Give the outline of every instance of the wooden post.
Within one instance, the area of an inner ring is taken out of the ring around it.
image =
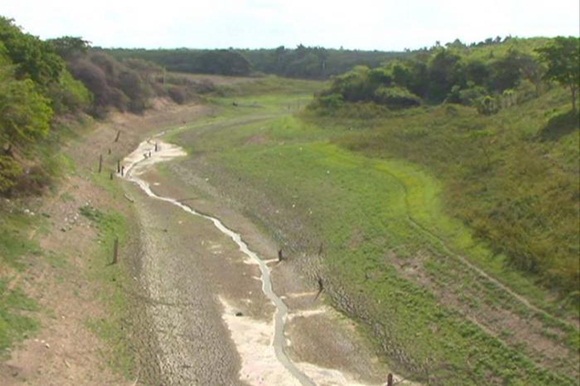
[[[119,138],[120,138],[121,130],[118,130],[116,137],[114,142],[118,142]]]
[[[113,255],[113,259],[112,264],[116,264],[118,261],[118,251],[119,241],[117,236],[114,241]]]
[[[124,175],[125,166],[121,166],[121,176],[125,176]]]
[[[389,373],[387,377],[387,386],[393,386],[394,384],[393,374]]]
[[[282,249],[279,249],[278,252],[278,261],[280,262],[284,260],[283,252]]]
[[[318,285],[318,291],[316,295],[315,296],[313,301],[316,301],[324,289],[324,285],[321,277],[319,275],[317,279]]]
[[[99,157],[99,160],[98,173],[101,173],[102,169],[103,158],[102,153]]]
[[[118,160],[117,163],[117,173],[121,173],[121,169],[120,160]]]
[[[158,150],[158,144],[156,141],[155,146],[155,152],[159,151]]]

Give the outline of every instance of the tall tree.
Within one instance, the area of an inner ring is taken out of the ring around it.
[[[553,80],[570,89],[572,101],[572,105],[574,113],[578,112],[576,101],[580,84],[580,38],[576,37],[556,37],[553,41],[544,47],[537,49],[537,51],[540,55],[541,59],[546,62],[548,69],[544,76],[547,80]]]
[[[90,47],[90,42],[78,37],[66,36],[46,41],[51,44],[54,48],[57,53],[65,60],[70,61],[78,57],[86,55]]]
[[[454,85],[462,83],[461,76],[461,57],[455,53],[447,49],[437,48],[435,53],[432,57],[429,64],[429,85],[428,98],[434,102],[440,103],[447,97]]]

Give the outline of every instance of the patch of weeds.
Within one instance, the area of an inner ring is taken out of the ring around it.
[[[80,214],[84,216],[88,219],[98,224],[101,222],[104,217],[103,213],[98,209],[93,207],[90,205],[85,205],[79,208],[79,210]]]
[[[51,267],[61,269],[66,268],[68,265],[68,260],[63,256],[56,253],[52,251],[51,251],[47,253],[45,257],[47,262],[49,263]]]
[[[29,312],[39,310],[36,302],[26,296],[23,291],[19,288],[10,289],[6,279],[0,279],[0,355],[2,355],[10,345],[16,341],[22,340],[28,337],[30,333],[37,329],[39,325],[37,321],[32,318],[28,315]]]
[[[26,234],[33,222],[31,216],[17,214],[3,213],[0,219],[0,264],[6,264],[11,267],[20,270],[24,269],[24,266],[20,259],[23,255],[30,254],[38,255],[42,252],[37,242],[33,240],[29,240]]]
[[[121,318],[116,317],[114,318],[109,317],[105,319],[104,318],[89,320],[87,324],[90,329],[109,344],[110,349],[113,354],[110,357],[109,366],[127,377],[131,376],[134,366],[134,354],[131,350],[131,346],[124,328],[125,321]],[[117,313],[119,310],[115,310]]]
[[[100,299],[107,309],[107,318],[88,320],[88,326],[102,339],[108,343],[110,350],[109,361],[112,368],[127,377],[132,375],[135,359],[134,355],[133,344],[127,334],[127,325],[129,304],[124,289],[124,283],[129,283],[130,279],[122,262],[111,264],[114,240],[118,240],[122,250],[124,243],[127,239],[127,232],[128,226],[125,219],[120,213],[102,211],[89,205],[79,208],[80,213],[94,223],[99,231],[99,238],[101,247],[97,262],[92,270],[93,278],[101,283]]]
[[[75,200],[74,196],[67,192],[64,192],[60,197],[60,199],[64,202],[71,202]]]

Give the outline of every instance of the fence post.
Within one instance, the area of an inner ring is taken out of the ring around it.
[[[114,142],[118,142],[121,132],[121,130],[118,130],[117,133],[116,137]]]
[[[102,169],[103,158],[102,153],[99,157],[99,160],[98,173],[101,173]]]
[[[113,259],[112,264],[116,264],[118,261],[118,251],[119,241],[117,236],[114,241],[113,254]]]

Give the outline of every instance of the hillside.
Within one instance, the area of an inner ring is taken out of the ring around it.
[[[59,384],[208,384],[278,382],[376,384],[393,372],[406,384],[460,385],[577,384],[579,377],[580,249],[580,127],[575,97],[578,91],[577,38],[497,39],[467,46],[459,41],[403,54],[309,48],[262,50],[103,51],[78,38],[66,37],[44,41],[23,32],[11,20],[0,20],[0,384],[43,384],[49,378]],[[154,138],[182,146],[188,155],[156,166]],[[227,77],[167,72],[166,63],[143,61],[155,58],[189,66],[207,66],[205,72],[231,75]],[[239,77],[258,70],[299,78],[332,78],[326,82],[265,76]],[[123,172],[141,161],[145,166],[138,185]],[[137,162],[123,159],[140,144],[152,151],[133,154]],[[242,252],[244,246],[257,253],[252,264]],[[278,310],[286,308],[283,324],[274,325]],[[218,229],[218,218],[233,236]]]
[[[401,62],[394,62],[377,69],[359,67],[335,79],[311,104],[309,117],[318,123],[342,121],[341,126],[350,125],[353,132],[336,140],[341,146],[373,156],[404,159],[429,169],[444,184],[443,197],[448,211],[473,229],[479,240],[488,244],[507,264],[537,276],[541,282],[577,307],[579,237],[577,225],[578,211],[578,111],[575,99],[578,89],[578,38],[549,41],[542,39],[523,40],[513,39],[492,48],[455,46],[435,49],[424,57]],[[561,88],[551,81],[557,66],[569,66]],[[550,62],[545,60],[546,44],[551,48],[563,43],[559,57]]]
[[[576,293],[563,286],[552,286],[539,274],[531,275],[511,263],[501,246],[531,242],[526,232],[513,232],[514,223],[497,232],[507,237],[521,238],[492,245],[473,224],[461,219],[463,213],[480,213],[487,208],[498,209],[493,200],[498,198],[520,200],[519,194],[550,192],[549,197],[560,197],[555,207],[533,213],[567,235],[545,234],[573,251],[560,255],[571,265],[566,268],[573,286],[577,222],[577,197],[573,188],[577,186],[578,130],[566,123],[558,137],[544,135],[551,116],[570,107],[565,90],[555,89],[535,99],[490,116],[480,115],[475,108],[453,105],[392,112],[358,105],[334,111],[335,116],[313,116],[311,111],[294,118],[281,113],[308,103],[307,96],[283,94],[285,81],[268,93],[259,82],[245,86],[243,95],[231,90],[229,98],[215,100],[223,111],[220,120],[201,121],[174,135],[172,140],[187,148],[191,158],[165,168],[166,175],[186,182],[200,196],[215,195],[254,220],[280,243],[291,265],[314,283],[322,283],[325,296],[335,307],[356,320],[391,368],[412,380],[434,384],[480,384],[483,378],[489,383],[572,384],[577,377],[578,319]],[[560,173],[556,188],[535,169],[531,174],[522,172],[537,150],[540,160],[552,157],[560,163],[548,173]],[[486,157],[502,166],[494,179],[473,173],[490,173]],[[473,198],[482,196],[474,182],[496,187],[480,202]],[[360,111],[372,111],[372,118],[352,118]],[[521,215],[517,226],[529,226]]]

